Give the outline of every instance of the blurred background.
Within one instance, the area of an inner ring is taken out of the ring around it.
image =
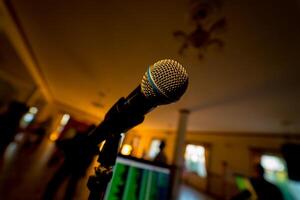
[[[99,124],[110,107],[121,97],[126,96],[139,84],[148,66],[159,60],[167,58],[175,59],[185,67],[189,75],[189,86],[185,95],[177,103],[159,107],[147,115],[143,123],[126,133],[120,149],[121,154],[145,161],[154,161],[160,151],[164,151],[164,164],[181,168],[178,199],[231,199],[245,189],[251,190],[248,178],[255,176],[255,167],[258,163],[263,167],[265,180],[279,188],[284,199],[300,199],[299,171],[289,171],[288,166],[295,166],[300,140],[300,59],[300,0],[279,1],[235,0],[192,0],[114,1],[0,0],[0,175],[0,199],[47,199],[47,191],[56,199],[87,199],[89,191],[86,185],[88,176],[93,174],[93,167],[97,164],[94,156],[85,159],[86,165],[80,168],[81,172],[66,178],[68,169],[76,168],[78,160],[67,159],[66,142],[80,134],[86,135],[92,125]],[[64,197],[65,191],[71,190],[70,197]],[[165,148],[159,149],[163,140]]]

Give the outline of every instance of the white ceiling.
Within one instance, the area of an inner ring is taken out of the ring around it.
[[[228,22],[227,30],[221,35],[226,43],[223,50],[209,49],[203,60],[197,60],[197,51],[191,49],[182,57],[177,53],[181,43],[172,36],[172,32],[178,29],[188,31],[192,30],[192,25],[188,20],[188,7],[187,0],[143,1],[139,0],[125,1],[98,1],[18,0],[10,0],[36,56],[41,70],[56,101],[95,116],[101,119],[105,113],[117,99],[128,94],[139,84],[147,66],[162,58],[174,58],[186,67],[190,77],[190,84],[187,92],[178,103],[158,108],[148,115],[140,128],[169,129],[176,129],[179,108],[186,108],[192,110],[188,126],[190,130],[212,131],[265,132],[300,131],[300,83],[299,78],[300,56],[300,18],[299,5],[296,0],[283,1],[277,0],[260,1],[256,0],[228,0],[224,5],[223,10]],[[289,128],[281,124],[282,119],[293,122]],[[103,104],[103,108],[95,107],[92,102]]]

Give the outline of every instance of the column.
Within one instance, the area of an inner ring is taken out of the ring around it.
[[[179,188],[181,181],[181,176],[184,164],[184,154],[185,140],[185,136],[187,128],[188,117],[190,113],[190,111],[186,109],[183,109],[179,111],[179,120],[177,129],[177,133],[174,146],[173,161],[173,165],[174,165],[176,169],[175,170],[173,185],[172,190],[172,199],[176,200],[179,194]]]

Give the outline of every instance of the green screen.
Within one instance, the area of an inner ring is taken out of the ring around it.
[[[108,188],[105,196],[105,200],[167,200],[170,182],[170,171],[168,168],[160,167],[124,158],[118,158],[115,166],[112,180]]]

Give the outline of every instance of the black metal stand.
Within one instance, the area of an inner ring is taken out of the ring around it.
[[[136,112],[128,112],[126,106],[125,99],[121,98],[108,112],[105,117],[104,121],[93,131],[89,135],[89,140],[90,145],[97,145],[101,142],[105,140],[103,147],[99,154],[98,160],[99,166],[95,168],[95,175],[89,177],[88,183],[87,185],[90,191],[89,200],[103,200],[107,186],[111,179],[113,174],[113,166],[115,165],[116,159],[118,153],[119,145],[121,137],[121,133],[123,133],[135,126],[139,124],[144,120],[144,116],[139,114]]]
[[[118,134],[114,136],[107,139],[104,144],[102,149],[99,154],[98,160],[99,164],[95,169],[95,175],[89,177],[88,183],[87,185],[90,191],[89,200],[94,200],[103,199],[104,197],[107,186],[111,179],[113,174],[113,167],[115,164],[116,159],[118,152],[121,136],[122,135]]]

